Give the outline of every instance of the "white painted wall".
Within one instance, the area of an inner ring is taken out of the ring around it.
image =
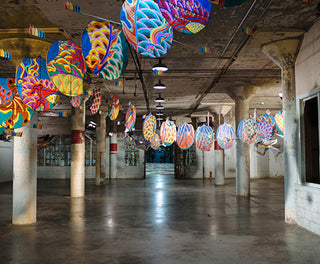
[[[40,179],[70,179],[71,167],[69,166],[38,166],[37,169],[37,178]],[[85,178],[87,179],[91,179],[95,178],[95,166],[86,166],[85,169]]]
[[[224,150],[224,158],[225,174],[225,178],[235,178],[236,176],[236,142],[234,142],[233,146],[230,148],[226,150]]]
[[[0,141],[0,170],[1,168],[0,177],[0,182],[3,182],[12,181],[13,177],[13,144],[12,142],[8,142]]]
[[[320,21],[318,21],[305,35],[297,58],[295,67],[296,73],[296,94],[299,95],[312,90],[320,86]],[[296,217],[297,223],[307,229],[319,235],[320,235],[320,184],[308,184],[300,183],[295,185]],[[302,167],[300,163],[298,167]]]
[[[297,58],[295,67],[296,79],[296,94],[300,95],[304,93],[320,86],[320,21],[318,21],[308,32],[304,34],[304,38]]]

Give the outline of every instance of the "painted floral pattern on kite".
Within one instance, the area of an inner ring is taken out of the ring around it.
[[[217,138],[218,145],[223,149],[228,149],[232,147],[235,137],[235,133],[233,128],[231,125],[224,123],[218,127],[216,138]]]
[[[128,131],[131,131],[134,127],[136,119],[136,109],[134,105],[129,102],[128,107],[126,112],[125,121],[125,125]]]
[[[70,97],[70,100],[71,104],[74,108],[78,108],[79,107],[81,103],[83,98],[81,94],[80,96],[78,96]]]
[[[146,116],[144,121],[143,124],[143,135],[146,140],[150,141],[153,136],[155,132],[156,126],[156,117],[150,114]]]
[[[161,140],[158,134],[156,133],[154,133],[154,134],[150,141],[150,145],[152,149],[157,150],[159,149],[161,144]]]
[[[76,45],[72,40],[66,41],[62,41],[56,40],[51,46],[48,52],[47,57],[47,70],[50,77],[55,86],[59,89],[60,92],[68,96],[77,96],[82,94],[88,88],[91,81],[91,75],[88,73],[84,57],[83,57],[81,48]]]
[[[0,105],[0,125],[7,128],[13,129],[22,127],[26,125],[31,119],[33,115],[33,110],[25,105],[19,95],[15,85],[15,78],[10,78],[14,80],[13,82],[10,82],[10,86],[8,86],[13,95],[13,99],[6,104]]]
[[[121,32],[118,39],[117,43],[113,46],[114,52],[112,57],[108,60],[105,66],[101,72],[99,73],[99,77],[102,78],[109,80],[115,80],[119,78],[125,70],[127,66],[128,60],[128,55],[129,55],[127,43],[125,38],[122,32]]]
[[[161,124],[160,133],[160,137],[162,142],[164,146],[170,146],[176,139],[176,127],[174,123],[168,119],[166,121]]]
[[[16,78],[17,82],[17,89],[21,98],[26,105],[35,111],[47,111],[53,107],[58,101],[60,97],[59,95],[60,93],[53,83],[50,79],[47,72],[46,67],[46,61],[40,56],[36,58],[28,58],[24,59],[17,69],[17,74]]]
[[[211,9],[211,3],[207,0],[158,0],[158,4],[161,12],[165,18],[174,29],[182,33],[191,34],[197,33],[205,27],[209,20]]]
[[[126,38],[132,47],[140,54],[149,57],[156,58],[165,55],[171,46],[173,38],[173,30],[169,23],[165,19],[160,11],[159,6],[153,0],[125,0],[122,6],[120,15],[122,28]]]
[[[212,128],[210,126],[202,125],[203,126],[198,127],[195,134],[195,140],[196,146],[199,150],[210,151],[211,148],[213,144],[214,138],[214,136]]]
[[[109,100],[108,103],[108,115],[110,119],[110,120],[114,120],[118,117],[119,111],[119,100],[117,95],[112,95]]]
[[[273,129],[269,122],[259,122],[255,125],[257,125],[257,136],[256,138],[260,140],[267,140],[271,138],[273,134]]]
[[[271,125],[273,134],[274,134],[274,133],[276,129],[276,123],[275,119],[271,114],[270,110],[267,110],[266,113],[257,118],[257,123],[262,122],[267,122]]]
[[[12,87],[14,86],[15,82],[15,78],[0,78],[0,105],[4,105],[9,103],[14,98],[14,94],[12,91]]]
[[[195,134],[193,126],[190,124],[183,124],[178,127],[177,133],[177,137],[176,141],[178,146],[182,149],[187,149],[191,147],[194,141],[194,134]]]
[[[247,0],[210,0],[212,3],[218,5],[223,6],[227,6],[231,7],[232,6],[236,6],[241,4]]]
[[[237,131],[239,139],[244,143],[249,144],[253,143],[255,141],[257,132],[257,127],[255,122],[251,119],[246,118],[243,120],[241,120],[238,126]]]
[[[90,96],[88,101],[90,110],[92,114],[96,114],[98,111],[100,107],[101,103],[101,92],[99,88],[94,88],[93,91],[92,95]]]
[[[90,70],[96,74],[102,71],[106,64],[109,58],[111,58],[116,51],[113,48],[116,43],[117,43],[119,35],[121,31],[113,26],[110,22],[106,21],[101,22],[93,21],[86,27],[83,33],[82,38],[82,50],[86,63]]]
[[[274,117],[276,123],[276,127],[275,132],[281,135],[283,135],[284,130],[283,121],[283,110],[282,110],[278,112],[277,112]]]

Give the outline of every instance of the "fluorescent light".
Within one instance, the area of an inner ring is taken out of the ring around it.
[[[159,81],[156,85],[155,84],[153,88],[158,90],[162,90],[167,88],[166,87],[162,82],[161,84],[161,80],[159,80]]]

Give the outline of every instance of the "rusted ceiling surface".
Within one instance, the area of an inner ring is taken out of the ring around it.
[[[150,68],[159,61],[139,55],[143,75],[146,85],[150,106],[152,113],[156,113],[154,100],[159,94],[152,87],[160,79],[168,88],[160,94],[166,99],[164,114],[168,116],[196,116],[206,112],[226,114],[232,107],[234,102],[228,95],[228,91],[236,92],[242,87],[260,87],[250,103],[250,109],[256,108],[261,112],[268,108],[274,111],[281,109],[281,101],[278,95],[281,89],[280,69],[267,58],[261,51],[261,45],[275,39],[280,39],[292,34],[301,34],[308,29],[317,18],[317,4],[313,0],[309,5],[301,0],[248,0],[241,5],[234,7],[222,7],[213,4],[209,23],[206,28],[194,35],[187,35],[174,31],[174,42],[166,55],[161,59],[170,69],[161,77],[154,75]],[[61,28],[61,38],[70,38],[80,46],[82,33],[87,24],[95,19],[63,9],[63,0],[2,0],[0,8],[0,36],[4,39],[7,29],[27,28],[31,24],[41,28]],[[123,112],[129,100],[136,105],[139,116],[147,112],[144,94],[132,58],[129,58],[129,64],[121,79],[124,83],[124,88],[115,86],[115,82],[108,81],[94,77],[92,85],[101,88],[104,97],[103,104],[112,92],[118,94]],[[77,0],[73,3],[80,5],[83,12],[120,22],[120,12],[123,1],[118,0]],[[0,59],[0,76],[3,77],[14,74],[15,67],[4,59]],[[241,32],[241,21],[243,26],[252,28],[254,32],[251,37]],[[211,50],[212,54],[205,54],[199,51],[201,46],[208,46]],[[66,98],[59,107],[66,109],[71,109]],[[60,35],[49,35],[47,42]],[[7,38],[14,35],[7,34]]]

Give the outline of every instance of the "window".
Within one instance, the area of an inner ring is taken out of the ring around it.
[[[299,101],[300,123],[300,130],[301,138],[300,136],[301,143],[300,147],[301,147],[300,159],[301,161],[301,169],[302,181],[307,184],[309,183],[314,184],[320,184],[319,159],[320,158],[319,153],[319,108],[320,92],[318,88],[309,92],[303,96],[298,97]]]

